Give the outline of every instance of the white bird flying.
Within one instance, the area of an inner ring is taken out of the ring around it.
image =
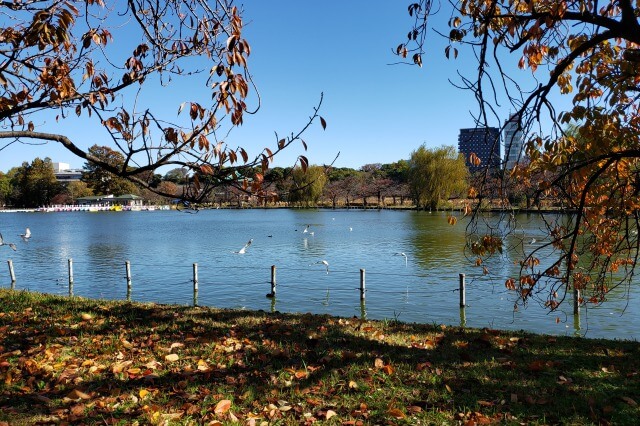
[[[4,240],[2,236],[2,234],[0,234],[0,246],[7,245],[16,252],[17,248],[15,244],[13,243],[8,243],[4,242]]]
[[[405,260],[405,266],[407,266],[408,259],[407,255],[403,252],[397,252],[393,255],[396,256],[403,256]]]
[[[23,241],[28,242],[31,237],[31,232],[29,228],[27,227],[24,234],[20,234],[19,236],[21,237]]]
[[[316,264],[321,264],[325,265],[326,269],[326,273],[329,274],[329,265],[328,261],[324,260],[320,260],[322,261],[317,261]]]
[[[245,254],[247,249],[252,243],[253,239],[250,239],[240,250],[235,253],[241,254]]]

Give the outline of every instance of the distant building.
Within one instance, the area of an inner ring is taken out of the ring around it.
[[[76,203],[81,206],[113,206],[117,205],[122,206],[142,206],[144,201],[142,197],[132,194],[126,194],[115,196],[110,194],[108,195],[81,197],[77,198]]]
[[[501,162],[501,155],[500,132],[498,128],[492,127],[473,128],[461,129],[458,138],[458,151],[464,155],[466,164],[471,172],[482,170],[488,166],[492,170],[499,170]],[[475,154],[480,160],[480,165],[475,165],[470,162],[470,154]]]
[[[69,163],[54,162],[53,165],[54,170],[54,174],[58,182],[66,182],[79,181],[82,176],[82,170],[71,169]]]
[[[504,163],[505,170],[511,170],[520,161],[523,154],[523,149],[524,139],[522,130],[520,127],[520,117],[518,114],[514,114],[505,122],[504,129],[504,144],[505,148]]]

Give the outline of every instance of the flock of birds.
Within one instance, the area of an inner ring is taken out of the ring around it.
[[[5,241],[1,233],[0,234],[0,246],[7,246],[16,252],[17,248],[16,244],[9,242],[5,242]],[[29,228],[26,228],[25,233],[19,235],[22,239],[24,242],[28,242],[31,237],[31,232]]]
[[[236,251],[233,251],[233,253],[238,254],[245,254],[247,250],[251,245],[253,243],[253,239],[250,239],[242,248]],[[321,264],[325,266],[326,272],[329,275],[329,262],[326,260],[319,260],[313,264]],[[302,232],[302,233],[307,234],[311,236],[315,235],[314,231],[310,231],[310,226],[308,223]],[[405,267],[408,263],[407,256],[404,252],[399,252],[394,255],[402,255],[405,259]],[[348,227],[349,231],[352,232],[354,228]],[[272,235],[268,235],[268,237],[272,237]]]

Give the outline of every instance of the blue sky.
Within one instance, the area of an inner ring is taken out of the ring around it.
[[[339,152],[335,166],[357,168],[369,163],[387,163],[409,158],[411,152],[424,143],[429,147],[457,144],[458,129],[474,125],[469,112],[478,108],[471,93],[453,87],[447,79],[457,79],[456,70],[472,77],[477,67],[471,55],[448,61],[444,55],[445,40],[431,31],[423,68],[395,63],[399,60],[391,51],[404,39],[412,23],[407,11],[408,2],[383,0],[314,2],[286,0],[244,2],[245,37],[252,47],[249,65],[262,100],[261,108],[256,115],[247,115],[242,126],[234,130],[225,140],[232,146],[243,146],[253,156],[264,146],[274,147],[277,140],[274,132],[283,137],[303,127],[323,92],[325,97],[320,112],[327,122],[326,132],[316,123],[303,137],[309,148],[304,152],[301,145],[294,146],[278,157],[274,166],[290,166],[299,154],[305,154],[313,164],[330,163]],[[39,156],[80,168],[84,162],[59,146],[50,143],[44,146],[13,145],[0,152],[0,170],[4,171]],[[41,122],[43,129],[66,133],[82,145],[105,144],[99,129],[89,128],[80,120],[63,120],[56,125],[51,117]],[[181,102],[190,100],[202,89],[183,85],[179,90],[156,92],[152,100],[168,105],[168,110],[175,111]],[[446,33],[450,11],[444,8],[432,21],[432,25]],[[516,63],[519,57],[508,58]]]

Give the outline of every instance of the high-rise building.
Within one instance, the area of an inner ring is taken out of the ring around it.
[[[458,140],[458,151],[464,155],[466,163],[470,171],[473,172],[484,169],[488,166],[491,170],[499,170],[501,162],[501,155],[500,132],[498,128],[492,127],[479,127],[475,128],[460,129]],[[480,161],[479,165],[473,164],[470,160],[471,153],[476,155]]]
[[[505,154],[504,156],[505,170],[511,170],[520,161],[523,154],[523,147],[524,141],[522,129],[520,127],[520,117],[518,114],[514,114],[505,122],[504,129],[504,136]]]

